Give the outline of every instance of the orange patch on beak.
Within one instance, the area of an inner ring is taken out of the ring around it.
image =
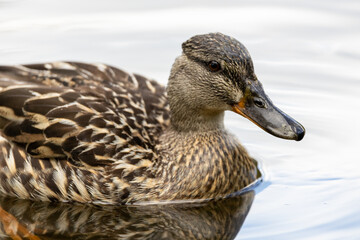
[[[245,98],[241,98],[240,102],[236,104],[235,103],[232,107],[232,110],[236,113],[237,113],[244,117],[248,119],[256,125],[265,131],[269,131],[267,130],[262,126],[244,113],[243,114],[242,109],[245,109]]]
[[[232,110],[237,113],[243,116],[244,117],[248,118],[242,111],[243,108],[244,110],[245,106],[245,98],[241,98],[241,100],[239,101],[240,102],[232,106]]]

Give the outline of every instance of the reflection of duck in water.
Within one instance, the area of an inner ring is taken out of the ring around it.
[[[302,140],[305,130],[301,125],[275,107],[265,94],[261,84],[255,76],[252,61],[245,47],[235,39],[219,33],[194,36],[183,44],[183,54],[176,59],[171,72],[166,96],[165,89],[154,81],[101,64],[93,65],[78,63],[52,63],[0,68],[0,126],[2,133],[0,163],[0,193],[27,199],[111,203],[134,203],[149,201],[207,199],[224,197],[245,187],[256,179],[256,166],[235,137],[224,129],[223,119],[225,110],[231,110],[246,117],[271,134],[288,139]]]
[[[5,234],[12,237],[31,239],[135,239],[152,239],[156,240],[165,239],[234,239],[242,225],[253,201],[254,192],[250,191],[235,197],[216,201],[212,201],[196,204],[179,204],[132,206],[121,206],[107,205],[97,206],[85,204],[56,203],[46,202],[36,202],[6,197],[0,198],[0,208],[8,213],[7,218],[12,218],[11,224],[0,223],[0,235]],[[0,215],[1,219],[5,219],[4,215]]]

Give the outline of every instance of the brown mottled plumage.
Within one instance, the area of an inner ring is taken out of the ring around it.
[[[222,198],[251,184],[257,177],[256,166],[238,140],[224,129],[223,118],[225,110],[232,110],[243,115],[253,102],[258,106],[257,111],[267,108],[258,104],[253,99],[260,99],[263,90],[254,73],[251,59],[245,47],[235,39],[219,33],[194,36],[183,44],[183,54],[176,59],[171,72],[166,96],[165,88],[154,81],[135,74],[131,74],[107,65],[64,62],[7,67],[0,67],[0,126],[2,137],[0,143],[0,193],[28,199],[71,201],[102,203],[140,203],[146,201],[188,200]],[[281,127],[268,129],[272,134],[286,138],[302,139],[292,132],[299,129],[284,124],[289,119],[277,117]],[[272,107],[270,100],[263,98],[268,107]],[[273,122],[262,123],[264,129]]]

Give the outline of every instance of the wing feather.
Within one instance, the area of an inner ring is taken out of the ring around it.
[[[169,123],[169,110],[164,87],[153,81],[139,75],[134,75],[113,67],[102,64],[90,64],[70,62],[58,62],[54,63],[38,64],[16,66],[0,66],[0,129],[3,136],[26,150],[31,157],[42,159],[67,159],[74,164],[82,166],[97,166],[110,165],[117,161],[121,161],[129,163],[138,156],[142,156],[153,149],[159,134]]]

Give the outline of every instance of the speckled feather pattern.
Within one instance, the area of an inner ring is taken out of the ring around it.
[[[164,87],[139,75],[132,75],[118,69],[101,64],[92,65],[80,63],[57,62],[44,64],[0,68],[0,122],[2,130],[0,163],[2,168],[0,175],[0,191],[4,194],[26,198],[49,200],[92,202],[121,202],[129,196],[129,183],[135,177],[134,172],[141,173],[152,164],[157,137],[169,123],[169,111]]]
[[[210,199],[224,196],[237,191],[252,183],[256,179],[257,171],[256,165],[248,155],[245,149],[238,143],[237,139],[225,130],[221,130],[210,132],[205,132],[191,137],[187,134],[183,134],[179,135],[176,131],[170,130],[161,137],[158,152],[163,153],[154,166],[155,171],[154,175],[162,177],[158,181],[161,188],[155,187],[151,189],[150,193],[154,199],[164,200],[189,199]]]
[[[254,73],[254,68],[252,60],[250,55],[248,51],[244,45],[235,39],[229,36],[219,33],[209,33],[205,39],[203,35],[198,35],[193,37],[187,41],[182,44],[183,49],[185,54],[189,57],[197,60],[204,61],[204,56],[206,60],[205,63],[218,58],[222,59],[224,67],[222,74],[226,75],[230,80],[234,80],[242,78],[257,79]],[[238,84],[240,81],[233,81],[232,84]]]
[[[255,180],[257,171],[255,164],[235,137],[221,127],[210,131],[180,132],[171,126],[170,119],[171,112],[165,88],[154,81],[136,74],[132,74],[104,64],[88,64],[72,62],[56,62],[54,63],[0,67],[0,128],[2,137],[0,141],[0,193],[27,199],[129,204],[150,201],[209,199],[224,197],[245,187]],[[246,50],[238,41],[221,34],[204,35],[210,42],[203,42],[196,36],[183,44],[183,52],[190,58],[198,58],[201,54],[204,59],[218,54],[227,64],[222,74],[229,75],[227,79],[234,79],[234,75],[243,77],[254,74],[251,59]],[[228,96],[224,89],[231,89],[240,83],[224,82],[218,84],[219,90],[214,90],[217,99],[221,99]]]

